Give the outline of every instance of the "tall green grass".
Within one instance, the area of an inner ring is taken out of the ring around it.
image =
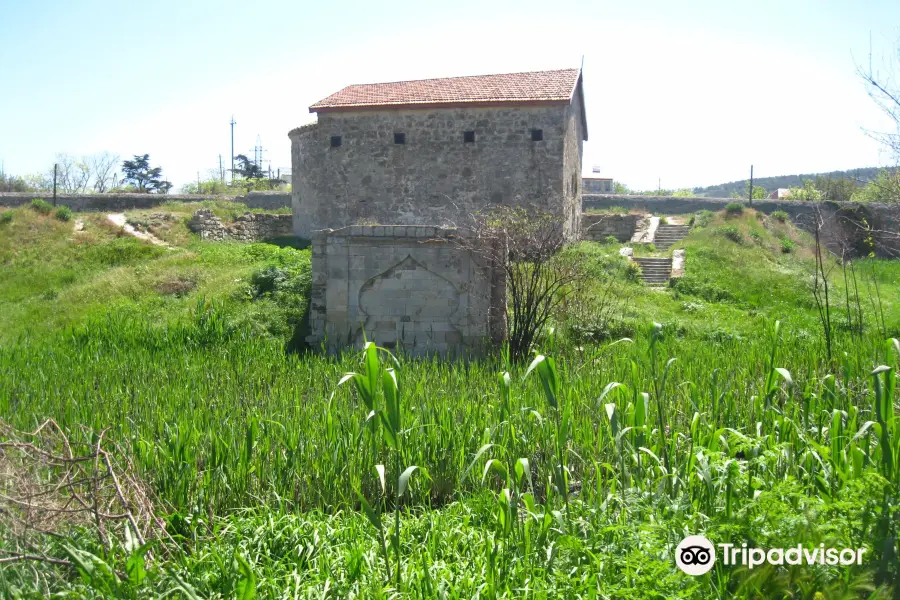
[[[193,324],[167,329],[112,317],[72,331],[51,346],[0,349],[0,414],[20,428],[31,428],[49,415],[74,432],[83,423],[126,441],[139,469],[157,491],[175,536],[216,547],[235,534],[230,529],[206,538],[225,510],[253,511],[246,517],[262,526],[271,516],[300,511],[337,520],[361,537],[348,547],[323,546],[318,552],[347,563],[334,574],[344,590],[388,586],[416,597],[434,597],[434,564],[462,560],[446,573],[464,573],[466,561],[477,561],[481,576],[454,584],[463,595],[487,584],[487,597],[516,597],[528,584],[544,590],[624,589],[653,583],[632,564],[645,552],[659,552],[657,568],[668,563],[667,552],[688,532],[741,540],[762,536],[786,543],[803,534],[789,515],[792,506],[820,512],[844,505],[840,518],[857,525],[855,542],[870,549],[874,566],[838,577],[891,577],[893,567],[878,567],[896,538],[900,451],[895,402],[900,342],[875,338],[842,345],[840,365],[825,365],[818,345],[799,342],[775,323],[763,339],[716,344],[666,337],[664,327],[653,325],[631,340],[585,348],[543,340],[546,350],[526,371],[497,359],[467,362],[410,359],[368,352],[328,358],[317,355],[286,355],[278,345],[228,328],[214,303],[198,307]],[[234,540],[235,570],[217,585],[274,586],[288,576],[263,556],[246,554],[252,538]],[[697,583],[680,578],[666,584],[696,596],[719,595],[738,586],[762,589],[756,580],[721,568]],[[427,563],[419,563],[428,523],[440,529],[431,536],[474,536],[472,546],[451,551],[430,545]],[[184,574],[199,587],[209,582],[190,569]],[[593,574],[587,582],[572,576],[579,568]],[[352,514],[367,514],[370,534]],[[447,517],[422,511],[446,506]],[[204,551],[188,561],[199,570]],[[158,585],[175,580],[160,570]],[[413,464],[427,476],[411,478]],[[782,516],[764,516],[777,505]]]

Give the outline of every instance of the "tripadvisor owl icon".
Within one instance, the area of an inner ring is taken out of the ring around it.
[[[695,576],[703,575],[713,568],[715,561],[715,553],[713,544],[703,536],[693,535],[685,538],[677,547],[675,553],[675,559],[677,567],[687,574]]]

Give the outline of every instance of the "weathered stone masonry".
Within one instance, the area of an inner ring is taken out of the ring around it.
[[[196,212],[188,223],[189,228],[200,235],[201,239],[213,241],[233,240],[243,242],[254,242],[288,236],[292,236],[292,224],[291,215],[283,214],[247,213],[239,217],[232,223],[227,225],[220,220],[208,209],[201,209]]]
[[[617,215],[601,214],[589,214],[582,215],[582,238],[591,241],[604,242],[608,236],[614,236],[618,242],[627,242],[631,240],[639,221],[645,216],[640,214]]]
[[[583,133],[581,96],[577,93],[571,105],[376,110],[320,113],[317,124],[297,128],[290,133],[292,153],[292,188],[295,235],[308,238],[314,230],[364,223],[383,223],[417,225],[462,225],[471,214],[494,204],[532,205],[564,216],[569,233],[579,231],[581,212],[581,164]],[[394,133],[404,133],[405,144],[395,143]],[[540,129],[543,139],[533,142],[531,133]],[[474,142],[463,141],[466,131],[474,132]],[[332,147],[332,138],[340,136],[340,146]]]
[[[490,342],[503,336],[505,313],[505,281],[502,270],[488,267],[477,251],[458,242],[456,230],[424,226],[353,226],[317,232],[312,239],[312,282],[309,343],[315,347],[325,341],[329,350],[360,343],[364,335],[381,346],[406,350],[416,354],[479,352]]]

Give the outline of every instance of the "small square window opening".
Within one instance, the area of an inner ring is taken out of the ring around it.
[[[405,144],[405,133],[394,133],[394,143],[397,144]]]
[[[473,131],[465,131],[464,134],[464,143],[474,143],[475,141],[475,132]]]
[[[339,147],[342,145],[342,140],[341,136],[331,136],[330,146],[334,148]]]
[[[541,129],[532,129],[531,132],[531,137],[532,141],[542,141],[543,139],[543,130]]]

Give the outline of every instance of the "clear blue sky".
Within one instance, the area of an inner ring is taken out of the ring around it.
[[[0,157],[8,173],[23,174],[47,169],[57,152],[84,154],[107,150],[126,156],[145,152],[177,186],[195,178],[229,157],[229,118],[235,115],[235,152],[250,154],[259,134],[273,168],[290,166],[288,130],[311,119],[307,106],[347,84],[578,66],[583,56],[590,140],[585,147],[585,171],[598,164],[603,174],[638,188],[691,187],[745,178],[752,162],[758,177],[886,164],[887,159],[861,129],[889,130],[889,124],[872,103],[855,73],[855,63],[868,64],[870,33],[879,70],[900,38],[900,2],[803,0],[512,2],[469,1],[439,2],[251,2],[163,0],[151,2],[0,0]]]

